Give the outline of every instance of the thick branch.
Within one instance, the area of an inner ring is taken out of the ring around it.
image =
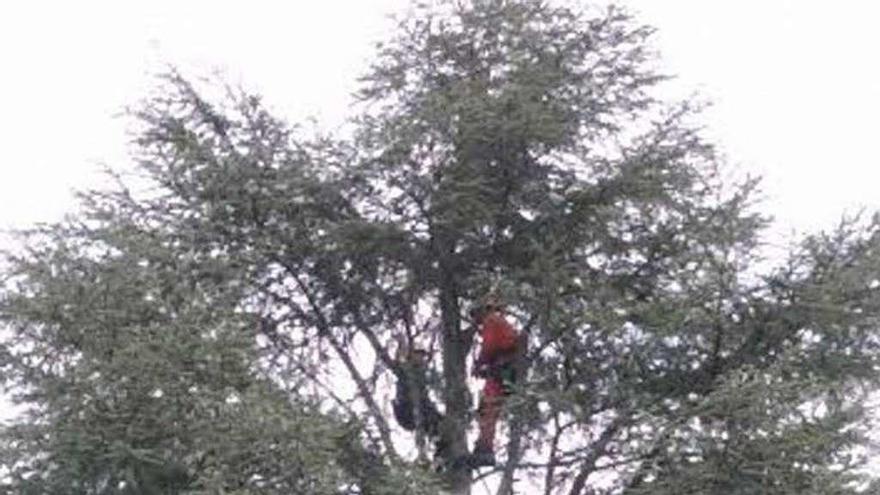
[[[551,495],[554,484],[555,470],[558,459],[557,455],[558,453],[559,441],[565,428],[560,425],[559,418],[559,413],[557,410],[554,415],[554,434],[551,441],[550,450],[548,455],[547,468],[545,475],[545,489],[544,491],[545,495]]]
[[[356,327],[365,337],[373,349],[377,357],[400,379],[404,379],[404,371],[400,365],[393,359],[392,359],[384,345],[383,346],[376,334],[364,321],[359,312],[353,310],[352,313]]]
[[[593,443],[591,452],[586,456],[578,473],[573,482],[569,495],[580,495],[585,487],[587,479],[596,470],[596,463],[601,456],[604,455],[607,446],[618,432],[625,422],[623,418],[618,418],[611,423],[602,433],[598,439]]]
[[[519,465],[519,461],[522,454],[523,423],[517,414],[511,419],[510,428],[510,438],[507,453],[507,459],[502,472],[502,477],[497,491],[497,495],[512,495],[515,493],[513,489],[514,480],[514,475]]]

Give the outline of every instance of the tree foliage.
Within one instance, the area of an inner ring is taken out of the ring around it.
[[[655,71],[648,30],[618,8],[579,11],[533,0],[475,0],[414,6],[363,78],[352,137],[307,136],[272,115],[256,96],[230,88],[220,99],[206,96],[209,90],[172,72],[137,110],[136,175],[107,190],[84,193],[81,214],[28,232],[25,252],[10,256],[0,312],[7,329],[0,365],[29,414],[2,432],[6,490],[17,493],[435,493],[439,482],[454,492],[469,492],[475,474],[458,468],[435,475],[413,460],[409,439],[389,421],[388,380],[403,372],[391,355],[395,338],[435,350],[428,383],[445,411],[446,462],[466,453],[473,410],[467,368],[474,332],[466,317],[468,307],[496,284],[529,342],[529,377],[508,402],[506,445],[499,468],[475,476],[492,478],[500,494],[526,490],[553,494],[854,493],[868,486],[860,472],[869,412],[865,399],[877,380],[880,251],[877,219],[844,221],[836,231],[809,236],[772,269],[761,259],[764,219],[754,208],[757,180],[728,181],[724,162],[694,127],[693,103],[666,104],[653,96],[664,78]]]

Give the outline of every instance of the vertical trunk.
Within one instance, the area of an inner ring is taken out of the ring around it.
[[[423,405],[424,396],[427,392],[425,381],[425,369],[420,367],[417,363],[410,363],[405,370],[408,382],[411,386],[409,388],[409,403],[411,404],[413,413],[415,441],[417,449],[417,462],[423,462],[426,457],[426,453],[425,424],[426,418],[423,417]]]
[[[512,495],[516,493],[514,487],[516,473],[522,452],[522,438],[525,427],[524,421],[522,416],[526,401],[522,401],[519,407],[510,408],[510,401],[508,401],[509,416],[510,420],[508,450],[508,459],[503,469],[500,483],[497,491],[497,495]],[[513,363],[515,370],[516,381],[518,391],[524,390],[528,371],[528,355],[529,335],[527,329],[519,335],[516,358]]]
[[[551,441],[550,448],[545,475],[544,490],[544,495],[551,495],[555,487],[555,472],[558,461],[558,452],[560,439],[564,430],[560,422],[560,411],[554,412],[554,433]]]
[[[501,479],[497,491],[497,495],[513,495],[516,493],[514,486],[516,480],[516,472],[522,452],[522,438],[524,426],[521,418],[517,415],[512,415],[510,425],[509,432],[510,438],[507,451],[508,459],[503,467]]]
[[[470,470],[456,462],[468,454],[467,435],[471,405],[470,394],[467,387],[467,367],[466,362],[471,343],[466,332],[462,332],[457,286],[453,269],[449,262],[449,258],[453,252],[449,242],[441,242],[439,262],[439,294],[443,333],[442,353],[443,357],[444,400],[446,411],[446,419],[442,429],[443,438],[446,445],[445,460],[450,469],[447,473],[447,478],[455,494],[470,494],[471,475]]]

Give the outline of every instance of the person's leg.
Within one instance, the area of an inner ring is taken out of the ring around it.
[[[426,434],[430,437],[436,437],[440,433],[439,428],[443,418],[436,406],[427,396],[423,396],[421,403],[421,419],[423,423],[423,428]]]
[[[475,466],[486,465],[494,465],[494,442],[497,422],[500,416],[504,394],[501,380],[491,378],[486,380],[479,408],[479,436],[475,444],[473,459]]]
[[[400,426],[407,431],[413,431],[415,427],[415,417],[412,403],[410,399],[410,389],[404,381],[399,381],[396,390],[396,396],[392,402],[392,407],[395,418]]]

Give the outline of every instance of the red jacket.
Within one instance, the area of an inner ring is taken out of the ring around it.
[[[476,363],[480,365],[486,364],[490,365],[499,358],[508,356],[512,353],[516,351],[518,343],[518,334],[511,324],[510,325],[501,313],[493,311],[485,316],[480,327],[480,331],[482,343]]]

